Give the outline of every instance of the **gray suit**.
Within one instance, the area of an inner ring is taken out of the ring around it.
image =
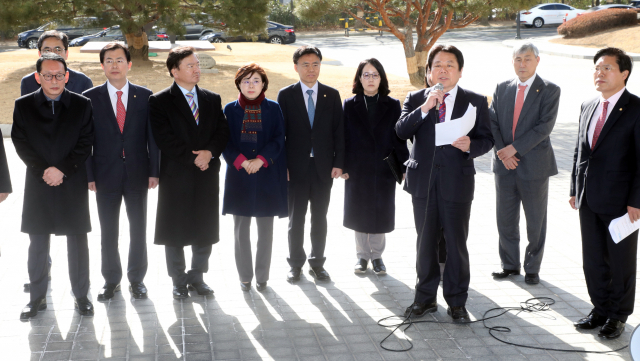
[[[518,78],[503,82],[497,85],[490,108],[491,120],[491,129],[495,142],[492,165],[492,169],[495,174],[497,223],[499,235],[499,251],[503,270],[520,270],[520,234],[519,229],[520,203],[522,203],[527,222],[527,234],[529,243],[527,247],[524,263],[524,272],[534,274],[539,272],[543,254],[546,235],[548,192],[549,177],[558,174],[556,162],[550,139],[550,135],[555,124],[559,104],[560,90],[558,86],[536,75],[527,94],[516,126],[515,139],[512,135],[513,119],[518,82]],[[515,170],[508,170],[497,156],[497,151],[511,144],[517,150],[516,157],[520,160]]]

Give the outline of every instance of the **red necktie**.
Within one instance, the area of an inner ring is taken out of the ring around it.
[[[515,131],[520,114],[523,106],[524,100],[524,96],[527,85],[518,85],[518,92],[517,94],[515,106],[513,118],[512,135],[512,136],[515,141]]]
[[[608,105],[609,101],[604,101],[603,104],[603,110],[596,124],[591,144],[591,150],[593,150],[595,146],[603,127],[607,116]]]
[[[441,105],[440,103],[439,110],[439,121],[437,122],[441,123],[445,122],[446,114],[446,105],[444,101],[449,94],[450,93],[446,93],[443,97],[443,101]]]
[[[117,97],[117,102],[116,106],[117,112],[116,116],[118,125],[121,132],[123,134],[123,130],[126,116],[126,111],[123,103],[121,98],[123,93],[122,91],[118,91],[116,92],[118,99]],[[123,150],[123,158],[124,156],[124,148]]]

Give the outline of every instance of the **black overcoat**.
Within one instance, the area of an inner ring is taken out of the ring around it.
[[[58,107],[55,111],[57,115],[53,114],[50,103],[45,97],[41,89],[16,99],[13,116],[12,140],[18,155],[27,165],[21,231],[30,234],[42,234],[73,235],[91,232],[87,178],[85,163],[91,151],[93,140],[92,106],[89,99],[65,89],[61,96]],[[48,186],[43,179],[44,170],[52,166],[64,173],[63,183],[58,186]]]
[[[196,86],[199,111],[199,126],[196,122],[184,95],[175,82],[172,86],[152,95],[149,99],[151,125],[154,138],[161,153],[159,190],[155,236],[155,244],[175,246],[199,245],[204,246],[217,243],[219,239],[219,185],[220,155],[225,148],[229,137],[229,128],[221,104],[220,95]],[[209,150],[213,157],[207,170],[201,171],[194,163],[197,156],[191,152],[196,150]]]
[[[349,178],[345,183],[344,226],[359,232],[368,233],[387,233],[394,230],[395,212],[395,199],[396,181],[385,159],[393,149],[402,164],[409,158],[409,154],[406,142],[397,137],[394,126],[401,114],[400,101],[387,96],[380,96],[378,100],[377,109],[373,124],[370,123],[364,97],[361,93],[344,101],[345,148],[345,163],[344,172],[349,174]]]
[[[257,143],[241,142],[241,133],[245,111],[240,105],[238,100],[228,103],[224,110],[231,132],[229,141],[223,155],[227,164],[222,214],[230,214],[248,217],[270,217],[277,216],[281,218],[288,216],[287,189],[287,169],[285,148],[284,120],[278,103],[265,98],[261,103],[261,112],[262,130],[257,133]],[[254,159],[261,155],[267,162],[267,168],[263,167],[256,173],[248,175],[244,168],[236,169],[234,163],[240,154],[249,159]]]

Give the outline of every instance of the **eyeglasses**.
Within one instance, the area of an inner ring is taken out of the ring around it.
[[[109,59],[107,60],[106,60],[103,62],[107,65],[113,65],[115,62],[118,65],[122,65],[126,63],[127,62],[123,59],[118,59],[114,61],[115,60]]]
[[[378,80],[380,77],[381,76],[377,73],[370,73],[366,72],[362,74],[362,78],[366,80],[372,79],[374,80]]]
[[[241,85],[242,84],[246,86],[249,86],[251,84],[255,86],[258,86],[261,82],[262,84],[262,80],[245,80],[241,81]]]
[[[46,47],[42,49],[42,53],[48,53],[53,52],[57,54],[62,54],[65,50],[64,48],[58,47],[53,48],[47,47]]]
[[[46,81],[48,82],[50,81],[55,77],[57,81],[62,81],[65,79],[66,73],[48,74],[44,74],[40,73],[41,77]]]
[[[604,66],[597,66],[591,67],[595,74],[596,73],[598,72],[607,73],[611,72],[613,69],[614,68],[610,65],[606,65]]]

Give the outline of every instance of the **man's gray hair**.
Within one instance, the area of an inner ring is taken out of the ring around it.
[[[534,56],[537,58],[539,55],[539,51],[537,47],[532,43],[530,42],[526,42],[517,47],[514,47],[513,51],[512,58],[514,58],[518,55],[520,55],[530,51],[533,52]]]

